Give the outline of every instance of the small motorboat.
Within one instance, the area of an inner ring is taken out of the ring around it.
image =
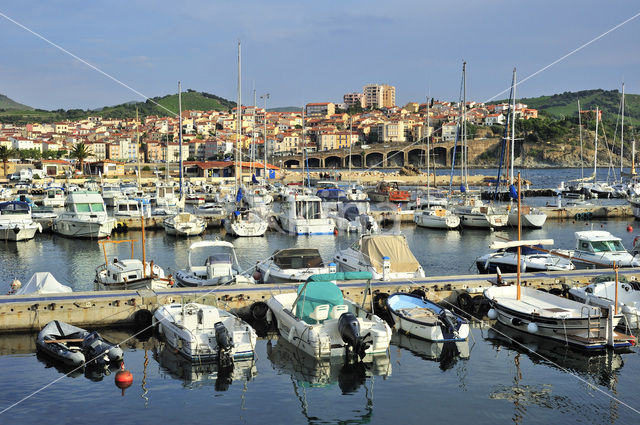
[[[235,358],[242,358],[253,357],[257,336],[253,328],[235,315],[212,306],[194,303],[183,304],[175,303],[159,307],[153,315],[153,323],[160,335],[165,339],[167,344],[186,358],[194,362],[217,361],[221,364],[230,364]]]
[[[521,246],[521,272],[554,271],[572,270],[576,268],[569,259],[547,252],[542,251],[542,245],[538,244],[533,246]],[[517,268],[517,247],[511,247],[498,250],[481,256],[476,259],[476,266],[480,274],[496,273],[498,267],[502,273],[515,273]]]
[[[558,250],[558,252],[564,253],[570,255],[577,268],[610,268],[615,265],[619,267],[636,267],[640,266],[640,261],[627,251],[623,245],[621,238],[617,237],[606,231],[600,230],[583,231],[575,232],[576,245],[574,251],[566,251]]]
[[[286,248],[275,252],[270,258],[256,265],[256,269],[260,274],[260,280],[264,283],[301,282],[305,281],[312,275],[317,274],[332,273],[336,271],[336,265],[331,265],[325,266],[317,248]]]
[[[182,212],[174,216],[166,218],[163,222],[165,231],[168,235],[181,236],[196,236],[202,234],[206,228],[206,222],[200,218],[188,212]]]
[[[390,314],[394,321],[394,328],[399,331],[425,340],[437,342],[456,341],[463,341],[468,338],[469,330],[469,322],[465,319],[436,303],[430,301],[416,294],[402,293],[394,293],[385,300]]]
[[[81,366],[86,363],[92,362],[99,363],[120,362],[123,358],[123,350],[116,345],[112,344],[105,340],[96,332],[90,332],[81,328],[56,320],[48,323],[39,333],[36,340],[36,347],[38,351],[51,357],[65,364],[73,366]]]
[[[36,232],[42,232],[42,225],[34,221],[32,217],[32,210],[30,204],[26,202],[16,201],[0,202],[0,240],[21,241],[34,239]]]

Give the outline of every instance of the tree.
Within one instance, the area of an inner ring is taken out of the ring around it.
[[[80,170],[83,174],[83,166],[84,162],[88,157],[92,155],[91,148],[82,142],[74,145],[70,152],[70,156],[77,159]]]
[[[15,155],[15,151],[11,148],[6,147],[8,146],[3,145],[1,146],[0,147],[0,160],[2,161],[3,165],[4,176],[6,179],[7,175],[7,165],[10,159]]]

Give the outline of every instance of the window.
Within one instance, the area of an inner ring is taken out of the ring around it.
[[[104,212],[104,205],[101,203],[92,203],[91,206],[91,211],[94,212]]]
[[[86,203],[77,203],[76,205],[75,203],[76,212],[91,212],[90,208],[90,204]]]

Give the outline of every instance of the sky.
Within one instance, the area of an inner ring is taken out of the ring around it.
[[[342,102],[343,93],[361,91],[364,84],[378,83],[396,86],[396,104],[401,105],[430,97],[454,101],[459,98],[463,61],[467,61],[467,99],[479,101],[506,98],[514,66],[521,80],[640,12],[640,4],[633,0],[606,2],[589,0],[577,1],[539,0],[535,2],[459,0],[439,1],[426,0],[258,1],[184,0],[176,3],[163,0],[103,1],[49,0],[45,2],[6,2],[0,6],[0,13],[48,39],[145,96],[154,97],[177,92],[177,82],[181,80],[183,88],[212,93],[234,101],[237,97],[237,41],[242,43],[242,104],[252,105],[254,87],[261,107],[260,95],[270,93],[267,107],[300,106],[310,102]],[[0,92],[19,102],[42,109],[95,108],[146,99],[49,44],[0,15]],[[640,16],[517,86],[517,98],[591,89],[620,89],[623,80],[626,93],[640,93]]]

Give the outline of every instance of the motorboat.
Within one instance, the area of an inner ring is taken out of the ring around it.
[[[151,211],[151,205],[148,199],[141,198],[133,199],[124,198],[116,201],[116,203],[114,207],[113,216],[117,218],[139,218],[141,217],[150,218],[152,214]]]
[[[35,237],[36,232],[42,232],[42,225],[32,220],[31,207],[28,202],[14,201],[0,202],[0,240],[21,241],[29,240]]]
[[[461,221],[459,216],[447,209],[442,207],[429,207],[431,208],[416,209],[414,213],[414,221],[417,226],[428,228],[443,229],[449,230],[458,229]]]
[[[123,358],[123,350],[119,347],[106,341],[96,332],[90,332],[81,328],[59,321],[55,320],[48,323],[39,333],[36,339],[36,345],[37,351],[47,355],[56,360],[71,366],[81,366],[89,362],[101,364],[113,362],[121,362]]]
[[[263,283],[302,282],[307,280],[311,275],[318,274],[332,273],[336,272],[336,268],[335,264],[325,265],[323,260],[317,248],[285,248],[277,251],[268,259],[257,264],[256,269],[260,274],[260,281]]]
[[[156,188],[155,197],[151,199],[153,203],[154,201],[157,207],[176,207],[178,203],[178,197],[174,193],[174,189],[173,185],[169,184],[157,183]]]
[[[181,304],[175,303],[158,307],[153,316],[153,323],[159,334],[170,347],[192,362],[207,362],[216,361],[220,364],[229,364],[235,359],[253,357],[257,336],[252,327],[236,316],[230,313],[212,306],[195,303]]]
[[[66,206],[66,210],[53,220],[52,229],[55,233],[68,237],[87,238],[103,238],[110,235],[115,225],[115,219],[107,215],[105,204],[100,194],[96,192],[86,191],[73,191],[67,197]]]
[[[394,180],[384,180],[379,182],[375,188],[367,193],[369,199],[373,202],[390,202],[394,203],[401,202],[410,202],[410,195],[408,191],[399,189],[399,185],[400,181]]]
[[[176,285],[184,287],[193,287],[238,284],[250,285],[256,282],[252,279],[245,276],[241,273],[234,247],[232,243],[225,241],[216,240],[214,241],[201,241],[192,243],[189,248],[187,268],[176,272],[175,277]]]
[[[279,216],[279,221],[283,231],[296,235],[327,235],[334,234],[335,224],[333,220],[328,217],[322,206],[322,202],[319,197],[311,195],[289,195],[281,206],[281,212]]]
[[[393,293],[386,300],[386,305],[394,323],[394,328],[398,331],[415,337],[434,342],[463,341],[468,338],[469,330],[469,322],[465,319],[440,305],[430,301],[418,294]]]
[[[104,183],[102,186],[102,196],[104,203],[108,207],[114,207],[117,200],[124,198],[125,196],[122,191],[119,183]]]
[[[606,231],[600,230],[583,231],[575,232],[576,245],[574,250],[570,251],[556,250],[559,252],[570,255],[573,263],[579,268],[612,268],[614,265],[618,267],[636,267],[640,266],[640,261],[637,259],[624,248],[621,238],[617,237]]]
[[[63,189],[59,187],[50,187],[46,189],[44,197],[42,201],[42,205],[48,207],[60,208],[64,207],[66,196]]]
[[[392,344],[408,350],[416,356],[422,359],[439,363],[439,367],[443,371],[451,369],[459,359],[468,359],[470,356],[470,351],[468,339],[463,341],[449,342],[433,342],[399,333],[394,333],[392,337]]]
[[[555,271],[573,270],[575,267],[571,261],[565,257],[552,254],[543,249],[542,245],[534,246],[521,246],[521,262],[520,266],[522,272]],[[485,274],[490,273],[496,273],[498,267],[502,273],[515,273],[517,268],[517,247],[508,247],[481,256],[476,259],[476,265],[479,273]]]
[[[521,208],[522,210],[520,214],[521,226],[528,228],[542,228],[547,218],[547,214],[538,209],[527,206],[522,206]],[[511,226],[518,226],[518,211],[517,207],[509,209],[508,224]]]
[[[168,217],[163,221],[165,231],[168,235],[179,236],[185,236],[187,237],[200,235],[206,230],[206,222],[202,219],[188,212],[181,212],[176,215]]]
[[[194,214],[198,216],[205,217],[223,217],[227,215],[227,211],[224,204],[220,203],[206,203],[195,208],[194,209]]]
[[[261,215],[254,211],[245,209],[231,211],[223,221],[223,227],[228,234],[238,237],[252,237],[263,236],[268,229],[269,224]]]
[[[276,322],[280,337],[315,359],[325,359],[337,356],[356,356],[361,359],[369,354],[373,355],[385,353],[389,346],[392,332],[388,325],[377,316],[369,314],[354,303],[344,298],[341,289],[330,280],[347,280],[352,277],[348,274],[337,273],[328,275],[315,275],[299,286],[296,293],[283,293],[272,296],[267,302],[269,309],[267,320]],[[356,273],[360,279],[362,273]]]
[[[22,283],[16,279],[12,282],[11,287],[10,295],[45,294],[64,293],[68,293],[72,292],[72,288],[57,281],[51,273],[47,272],[35,272],[26,284],[22,285]]]
[[[425,277],[425,272],[411,251],[403,234],[380,234],[374,235],[366,234],[361,236],[349,247],[340,251],[335,255],[334,260],[341,271],[366,271],[372,273],[373,279],[379,280],[400,279],[411,279]]]
[[[585,286],[575,286],[569,289],[569,294],[575,300],[590,305],[598,306],[602,308],[606,308],[618,301],[618,308],[624,316],[624,324],[629,328],[637,329],[640,324],[640,285],[635,281],[629,281],[622,275],[618,275],[617,290],[616,292],[616,280],[615,275],[611,274],[595,277],[592,283]]]
[[[334,220],[336,228],[340,231],[364,233],[380,233],[380,227],[378,223],[371,214],[370,207],[368,202],[347,202],[345,203],[339,202],[335,208],[328,211],[327,215]]]

